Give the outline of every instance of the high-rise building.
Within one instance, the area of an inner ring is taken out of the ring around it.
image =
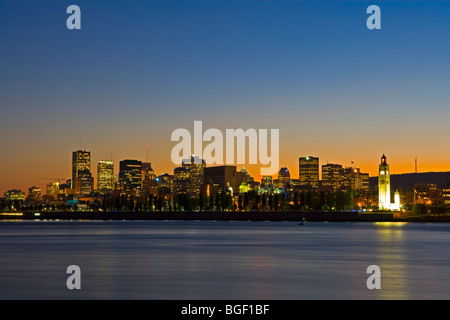
[[[78,150],[73,152],[72,159],[72,188],[75,188],[76,179],[79,175],[79,171],[91,171],[91,155],[90,151],[80,150]]]
[[[342,167],[342,165],[338,164],[327,163],[326,165],[322,165],[322,185],[325,186],[331,187],[332,190],[336,190],[339,189],[341,182],[341,174],[340,174]]]
[[[209,188],[210,194],[213,194],[217,192],[221,189],[230,188],[237,194],[239,186],[236,186],[236,166],[228,165],[220,166],[209,167],[205,168],[204,173],[204,182]]]
[[[361,190],[366,194],[370,193],[369,192],[370,186],[369,181],[369,173],[360,173],[360,177],[362,182]]]
[[[152,170],[151,163],[149,162],[143,162],[142,165],[142,191],[146,196],[151,195],[156,195],[158,187],[157,186],[156,176],[153,169]]]
[[[341,176],[340,186],[342,189],[349,190],[351,189],[365,192],[369,192],[369,174],[361,172],[359,168],[353,167],[348,167],[340,169],[340,178]]]
[[[280,188],[286,187],[286,185],[290,184],[290,174],[289,170],[285,167],[283,167],[279,170],[278,177],[278,183]]]
[[[313,188],[318,187],[319,183],[319,157],[307,156],[305,157],[299,157],[299,184],[302,186],[309,186]]]
[[[137,160],[131,160],[127,159],[127,160],[120,161],[119,178],[119,182],[121,186],[122,190],[129,194],[135,195],[139,195],[141,191],[142,187],[142,162]]]
[[[75,193],[81,195],[87,195],[91,194],[94,189],[94,179],[92,176],[91,172],[88,170],[79,170],[77,174],[77,176],[75,180]]]
[[[97,189],[99,192],[106,193],[111,192],[114,190],[116,179],[114,173],[114,165],[112,161],[108,160],[103,161],[102,159],[102,161],[98,161],[97,170]]]
[[[174,187],[174,175],[169,175],[168,173],[164,173],[156,178],[158,193],[161,194],[168,195],[173,193]]]
[[[174,190],[176,194],[187,193],[188,193],[189,187],[189,169],[186,167],[176,167],[174,170]]]
[[[192,196],[196,197],[200,195],[201,190],[204,180],[204,170],[206,166],[205,160],[200,158],[196,156],[192,156],[188,159],[185,159],[181,162],[183,167],[188,168],[189,172],[189,189],[188,193]]]

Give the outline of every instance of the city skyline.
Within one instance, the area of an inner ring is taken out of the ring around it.
[[[70,163],[71,176],[63,177],[64,176],[51,175],[55,178],[40,178],[38,183],[26,183],[21,187],[4,187],[4,190],[0,189],[0,195],[9,190],[20,190],[26,193],[29,188],[33,187],[37,187],[45,190],[48,184],[53,182],[64,183],[72,178],[75,174],[76,155],[80,153],[87,154],[89,159],[88,164],[83,161],[82,167],[86,166],[92,181],[92,189],[87,194],[94,190],[99,190],[98,185],[99,165],[109,163],[113,169],[111,169],[114,179],[114,183],[120,182],[120,169],[119,164],[131,162],[143,165],[148,164],[156,177],[164,175],[174,175],[176,168],[179,168],[183,165],[170,164],[169,170],[161,171],[154,167],[151,160],[148,156],[148,145],[146,151],[145,160],[134,159],[131,157],[126,157],[118,161],[112,160],[112,155],[107,159],[96,160],[95,153],[90,150],[84,149],[72,150],[72,160]],[[378,176],[378,162],[374,159],[373,164],[376,169],[372,170],[374,173],[369,172],[358,165],[353,161],[349,164],[343,164],[338,161],[323,161],[320,156],[312,155],[303,155],[296,158],[297,162],[292,168],[287,166],[280,165],[277,174],[269,176],[274,180],[278,178],[279,170],[288,169],[291,179],[300,181],[299,160],[312,158],[318,162],[318,180],[323,181],[323,167],[327,165],[335,166],[339,166],[341,170],[348,168],[357,168],[360,173],[366,172],[370,177],[374,177]],[[234,164],[218,164],[206,165],[206,167],[235,166],[238,171],[244,168],[256,182],[261,182],[262,177],[259,173],[259,165],[238,165]],[[398,174],[415,173],[416,157],[414,160],[414,171],[404,172],[390,171],[393,175]],[[423,171],[417,170],[417,173],[436,172],[450,172],[450,169],[439,171]],[[72,188],[77,188],[72,180]],[[79,189],[77,193],[81,193]]]
[[[194,120],[202,120],[205,128],[275,128],[280,130],[280,167],[288,167],[294,177],[298,175],[298,156],[310,154],[319,157],[322,163],[354,164],[372,176],[377,175],[377,160],[382,152],[390,156],[392,173],[414,172],[414,159],[418,157],[418,172],[450,171],[450,155],[445,130],[449,116],[450,46],[448,39],[450,3],[441,1],[418,1],[412,6],[401,1],[378,1],[382,17],[382,29],[369,31],[366,26],[368,1],[311,2],[303,1],[270,2],[252,1],[175,1],[171,2],[143,1],[126,2],[76,1],[82,11],[82,30],[68,30],[66,24],[68,3],[54,0],[39,2],[2,1],[0,13],[0,43],[9,45],[2,47],[0,90],[2,116],[0,120],[0,193],[12,188],[25,189],[34,184],[43,185],[47,178],[71,178],[70,153],[77,148],[81,138],[83,149],[93,150],[92,163],[112,159],[116,164],[123,159],[146,160],[145,146],[149,146],[149,160],[158,173],[172,172],[170,134],[177,128],[191,128]],[[247,169],[254,178],[258,176],[259,166],[248,165]]]

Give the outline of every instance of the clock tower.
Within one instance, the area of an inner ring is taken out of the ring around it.
[[[379,210],[390,210],[391,208],[390,193],[391,195],[390,186],[390,179],[389,166],[387,163],[387,159],[384,153],[381,159],[381,163],[379,166],[378,187],[379,197]]]

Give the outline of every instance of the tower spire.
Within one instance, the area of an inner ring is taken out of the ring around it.
[[[387,165],[387,159],[384,153],[383,152],[383,156],[381,158],[381,164],[383,165]]]

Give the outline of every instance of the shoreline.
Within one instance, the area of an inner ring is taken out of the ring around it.
[[[450,215],[432,216],[416,216],[394,217],[394,213],[388,212],[372,212],[368,213],[354,212],[39,212],[18,212],[16,213],[0,213],[0,220],[6,221],[9,220],[106,220],[176,220],[187,221],[191,220],[220,221],[304,221],[354,222],[450,222]]]

